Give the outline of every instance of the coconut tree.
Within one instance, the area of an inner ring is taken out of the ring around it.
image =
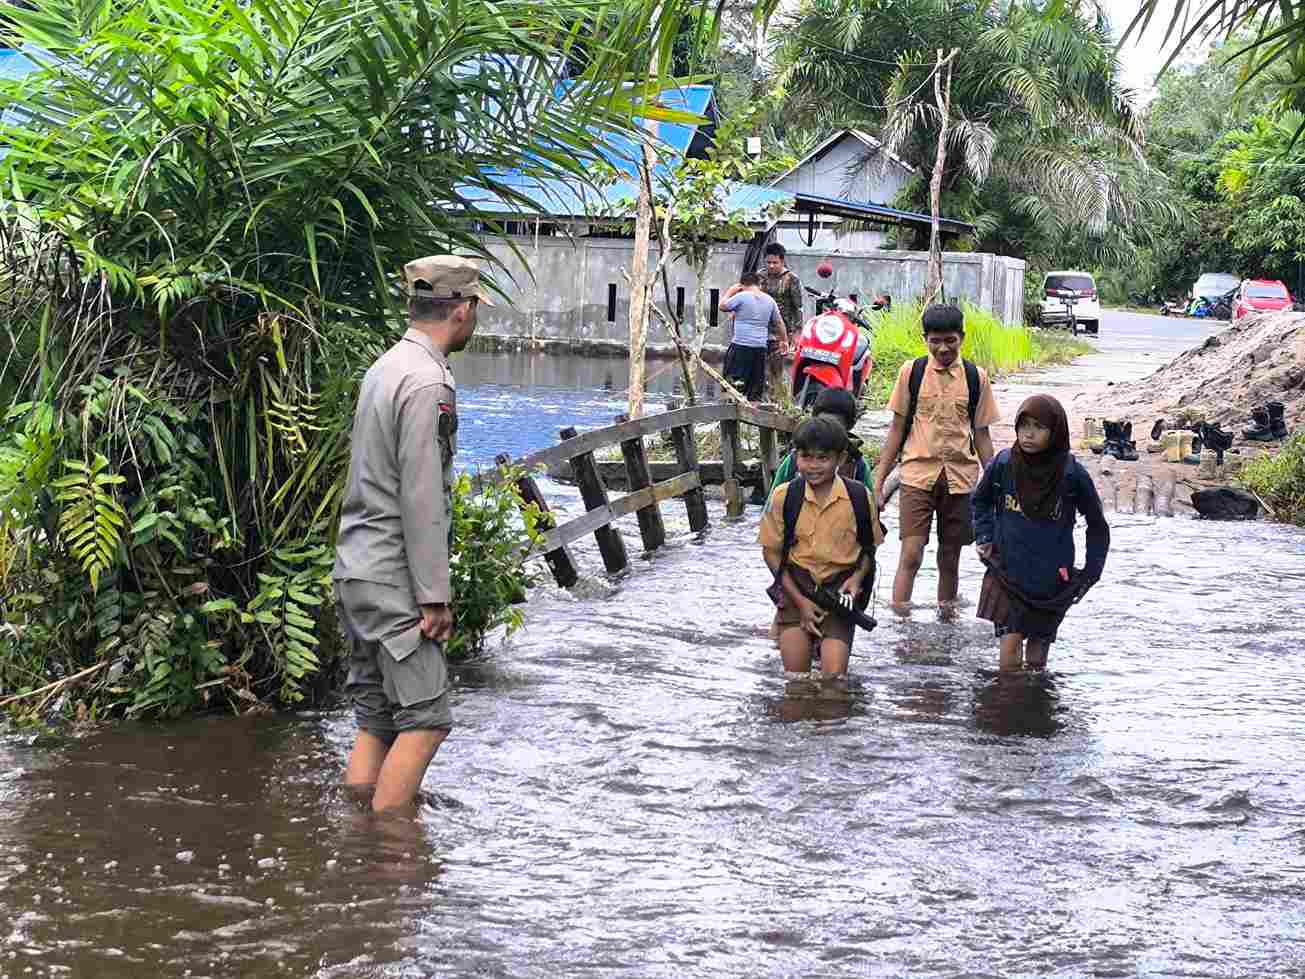
[[[784,68],[781,81],[800,99],[813,99],[820,89],[832,93],[821,101],[827,122],[881,127],[886,147],[933,177],[943,161],[939,190],[956,195],[996,177],[1013,188],[1004,198],[1024,215],[1101,235],[1120,195],[1119,166],[1140,163],[1141,128],[1129,92],[1118,83],[1118,68],[1107,24],[1069,7],[1045,8],[1026,3],[972,5],[946,0],[889,0],[882,2],[811,0],[799,13],[778,53]],[[940,111],[939,52],[957,51],[946,67],[951,87],[947,119]]]

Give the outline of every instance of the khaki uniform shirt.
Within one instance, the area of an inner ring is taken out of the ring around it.
[[[808,571],[818,583],[823,583],[840,572],[853,568],[861,561],[862,553],[858,538],[855,514],[844,483],[840,479],[835,481],[823,505],[817,501],[810,486],[806,487],[805,499],[796,523],[795,539],[789,554],[789,562]],[[792,482],[776,487],[769,500],[760,525],[759,542],[763,549],[778,551],[782,550],[784,533],[783,517],[784,501]],[[882,544],[883,537],[872,495],[871,500],[871,521],[875,545]]]
[[[796,334],[803,327],[803,293],[800,281],[796,275],[787,269],[778,276],[773,276],[763,267],[758,270],[761,289],[775,301],[791,341],[796,339]],[[769,330],[772,338],[778,338],[778,330],[773,322]]]
[[[456,402],[454,377],[446,360],[424,333],[411,329],[370,367],[362,381],[352,434],[350,470],[342,508],[333,578],[375,582],[410,589],[417,604],[450,603],[449,558],[453,458],[456,448]]]
[[[949,494],[971,493],[981,477],[982,467],[973,443],[968,413],[969,391],[960,357],[948,368],[941,368],[931,356],[922,379],[915,419],[901,457],[900,469],[902,485],[929,491],[944,473]],[[983,431],[1001,417],[986,372],[979,367],[980,395],[975,414],[974,431]],[[910,410],[910,376],[914,361],[907,361],[901,369],[887,406],[904,419]]]

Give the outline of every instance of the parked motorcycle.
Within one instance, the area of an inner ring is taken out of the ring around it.
[[[862,385],[873,364],[870,354],[871,327],[860,315],[854,300],[839,298],[834,289],[824,294],[806,285],[805,290],[816,298],[816,314],[805,323],[795,345],[791,387],[794,400],[804,409],[808,409],[824,388],[844,388],[859,396]],[[872,309],[890,308],[891,298],[877,296]]]

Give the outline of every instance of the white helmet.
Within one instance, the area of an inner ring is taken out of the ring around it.
[[[834,308],[843,313],[848,314],[856,314],[857,310],[857,306],[849,300],[840,298],[835,301]]]

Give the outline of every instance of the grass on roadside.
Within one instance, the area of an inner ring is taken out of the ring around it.
[[[1093,350],[1091,345],[1066,333],[1050,330],[1036,330],[1020,325],[1004,324],[993,314],[963,302],[966,330],[962,353],[964,358],[982,367],[992,375],[1001,375],[1026,367],[1067,363]],[[921,327],[921,308],[919,304],[903,304],[880,316],[874,324],[873,354],[876,364],[864,396],[868,403],[877,406],[886,402],[902,365],[927,353]]]
[[[1264,456],[1249,462],[1236,478],[1237,482],[1257,495],[1270,509],[1270,517],[1279,522],[1305,526],[1305,434],[1298,434],[1289,439],[1276,456]]]

